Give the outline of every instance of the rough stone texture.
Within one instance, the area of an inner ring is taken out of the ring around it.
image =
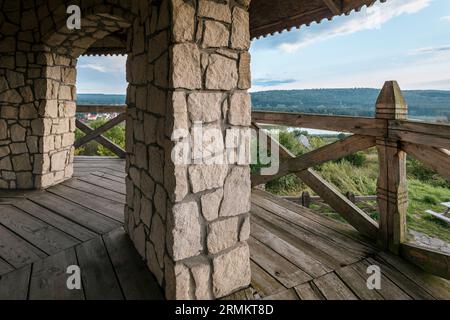
[[[240,288],[247,286],[251,280],[251,273],[249,261],[249,247],[245,244],[223,254],[218,256],[213,259],[213,291],[216,298],[225,296]]]
[[[250,46],[250,32],[248,27],[249,23],[249,16],[248,11],[238,7],[235,7],[233,10],[232,26],[231,39],[231,47],[235,49],[248,50]]]
[[[251,123],[251,106],[250,108],[251,103],[249,94],[245,92],[235,92],[231,97],[230,106],[228,114],[230,124],[240,126],[249,126]]]
[[[239,241],[247,241],[250,235],[251,228],[250,227],[250,217],[245,217],[244,220],[241,225],[239,235]]]
[[[224,47],[228,46],[230,35],[227,27],[223,24],[219,22],[213,21],[205,21],[204,31],[203,38],[203,44],[202,42],[203,47],[208,47],[212,48],[217,47]]]
[[[225,182],[224,189],[224,197],[221,206],[219,215],[222,217],[225,216],[232,216],[236,215],[243,214],[250,211],[251,202],[250,200],[251,192],[250,169],[246,166],[244,167],[234,167],[231,172],[228,176]]]
[[[169,227],[171,231],[168,237],[169,246],[172,257],[176,261],[195,256],[197,256],[203,249],[201,241],[201,232],[200,217],[198,207],[195,202],[191,202],[187,203],[183,203],[177,204],[173,207],[171,216],[169,222]]]
[[[189,175],[193,193],[197,193],[205,190],[212,189],[222,187],[226,176],[228,171],[228,166],[219,164],[215,165],[201,165],[194,165],[189,167]]]
[[[172,31],[176,42],[186,41],[190,41],[194,39],[195,23],[194,24],[195,17],[195,9],[193,1],[173,0],[173,15],[173,23],[174,23]]]
[[[238,81],[237,62],[234,60],[221,56],[221,55],[214,54],[210,56],[209,63],[206,73],[206,89],[226,90],[230,90],[236,87]]]
[[[173,74],[171,75],[173,87],[177,88],[200,89],[202,85],[202,80],[200,65],[200,52],[196,44],[186,43],[184,44],[176,44],[172,49],[172,62]]]
[[[215,254],[228,248],[234,245],[238,240],[238,225],[239,221],[238,217],[235,217],[224,220],[217,221],[210,224],[208,230],[207,242],[208,250],[211,254]]]
[[[220,205],[222,201],[223,197],[223,189],[221,188],[211,193],[206,194],[201,196],[201,201],[203,217],[208,221],[213,221],[218,218]]]
[[[231,23],[231,12],[229,7],[227,4],[216,2],[212,0],[200,0],[199,2],[198,15],[201,17],[205,17],[224,22]]]
[[[222,114],[221,111],[223,97],[222,93],[196,92],[189,95],[188,102],[188,108],[190,120],[193,122],[197,121],[206,122],[212,122],[221,119]]]

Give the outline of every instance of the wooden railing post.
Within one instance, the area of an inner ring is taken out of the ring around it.
[[[309,208],[311,203],[311,198],[309,192],[305,191],[303,191],[301,197],[301,202],[303,207]]]
[[[395,139],[389,138],[389,131],[386,136],[377,138],[377,146],[379,161],[379,174],[377,186],[377,198],[379,209],[380,218],[379,225],[379,244],[388,249],[392,252],[398,254],[401,243],[405,241],[406,235],[406,215],[408,204],[408,199],[406,173],[406,153],[400,149],[400,142]],[[396,81],[390,81],[385,83],[376,103],[376,119],[385,119],[387,129],[389,126],[389,121],[394,120],[407,119],[407,107],[401,91]]]

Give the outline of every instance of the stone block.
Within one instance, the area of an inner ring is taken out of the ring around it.
[[[222,118],[221,108],[223,97],[223,93],[211,92],[196,92],[190,94],[188,98],[188,108],[190,120],[193,122],[198,122],[198,121],[207,123],[216,121]]]
[[[227,216],[232,216],[250,212],[251,203],[250,199],[251,193],[250,168],[247,166],[243,167],[235,166],[225,180],[224,191],[224,197],[221,206],[219,215],[222,217]]]
[[[193,202],[187,202],[185,203],[180,203],[173,206],[172,213],[168,215],[168,244],[169,252],[175,261],[177,261],[196,256],[203,250],[201,235],[200,217],[197,203]]]
[[[216,221],[211,223],[208,228],[207,243],[209,253],[214,254],[218,253],[234,245],[238,240],[238,226],[239,220],[236,216],[225,220]]]
[[[221,188],[211,193],[205,194],[201,196],[202,213],[204,217],[207,221],[212,221],[218,218],[220,205],[222,201],[223,197],[223,189]]]
[[[189,43],[185,43],[181,44],[177,44],[172,47],[172,72],[171,77],[173,88],[200,89],[202,86],[202,79],[200,63],[200,52],[196,44]]]
[[[237,61],[215,54],[211,54],[209,60],[209,62],[206,73],[206,88],[216,90],[230,90],[236,87],[238,82]]]
[[[237,91],[231,96],[229,109],[228,112],[228,122],[233,125],[242,126],[249,126],[251,123],[251,102],[250,95],[246,92]]]
[[[202,45],[205,48],[211,48],[226,47],[228,46],[230,34],[228,28],[223,24],[219,22],[206,20],[205,23],[203,38]]]
[[[213,290],[215,298],[220,298],[230,294],[239,289],[251,285],[250,255],[248,245],[244,244],[223,254],[216,256],[213,260]]]
[[[188,170],[189,174],[190,182],[194,193],[200,192],[205,190],[219,188],[223,186],[225,178],[228,172],[228,166],[219,164],[212,164],[210,165],[196,165],[190,166]]]

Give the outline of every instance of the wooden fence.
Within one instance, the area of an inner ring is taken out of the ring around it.
[[[450,254],[414,245],[406,242],[406,215],[408,203],[406,168],[406,155],[407,153],[444,177],[450,180],[450,125],[424,123],[407,120],[407,107],[400,88],[395,81],[386,82],[376,102],[376,118],[316,115],[295,113],[268,112],[252,111],[252,124],[255,129],[267,135],[260,125],[264,124],[327,130],[352,133],[349,137],[305,154],[296,157],[288,150],[280,145],[280,165],[278,173],[271,176],[256,174],[252,176],[252,185],[256,186],[289,174],[295,174],[332,208],[361,233],[377,241],[380,246],[402,256],[431,273],[450,279]],[[377,147],[379,162],[379,173],[376,198],[378,203],[380,219],[376,222],[354,203],[310,168],[328,161],[339,159],[351,154],[372,147]],[[269,137],[269,143],[278,143]]]
[[[76,119],[76,127],[86,135],[75,141],[75,148],[78,148],[91,141],[95,141],[111,151],[120,158],[125,158],[126,153],[124,149],[105,137],[103,134],[115,126],[118,125],[126,120],[126,105],[77,105],[76,113],[90,113],[119,114],[115,118],[111,119],[100,127],[96,129],[91,128],[88,124]]]

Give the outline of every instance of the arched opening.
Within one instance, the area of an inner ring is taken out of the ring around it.
[[[44,49],[42,54],[44,79],[43,80],[44,89],[42,93],[43,102],[38,111],[40,118],[36,121],[42,128],[43,139],[41,153],[39,157],[40,163],[35,164],[38,174],[35,178],[35,187],[44,188],[58,183],[71,177],[73,173],[73,164],[76,122],[75,116],[76,108],[76,70],[78,58],[92,48],[93,53],[101,49],[105,53],[125,52],[126,48],[126,30],[131,27],[131,22],[122,17],[104,13],[96,13],[81,18],[81,30],[69,30],[64,26],[44,39]]]

